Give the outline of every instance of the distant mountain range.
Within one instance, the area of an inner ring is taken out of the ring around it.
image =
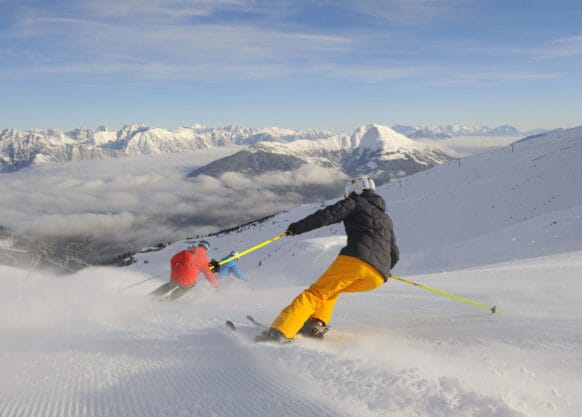
[[[8,129],[0,130],[0,172],[11,172],[35,164],[91,159],[101,159],[137,155],[146,155],[168,153],[176,153],[218,146],[237,145],[251,145],[263,141],[288,142],[300,139],[317,139],[331,136],[332,132],[316,130],[295,130],[276,128],[250,128],[235,126],[209,128],[197,125],[169,130],[146,126],[142,124],[130,124],[119,130],[111,130],[103,126],[94,131],[86,129],[77,129],[66,133],[55,129],[23,131]]]
[[[531,135],[545,133],[545,130],[521,131],[514,127],[509,125],[504,125],[492,128],[484,126],[476,127],[457,125],[431,126],[422,126],[394,125],[392,128],[396,131],[403,134],[412,139],[422,138],[439,139],[445,139],[460,136],[493,136],[491,137],[508,136],[521,137]]]
[[[143,124],[129,124],[118,130],[112,130],[100,125],[95,131],[88,129],[76,129],[68,132],[52,129],[21,131],[13,129],[0,130],[0,173],[13,171],[36,164],[77,160],[113,158],[134,155],[175,153],[226,145],[286,144],[302,141],[314,141],[313,152],[321,156],[327,152],[331,158],[345,158],[341,165],[356,173],[354,165],[359,158],[366,158],[365,153],[349,152],[355,150],[354,144],[345,138],[349,136],[335,134],[326,130],[293,130],[274,127],[266,128],[253,128],[237,126],[211,127],[196,125],[181,127],[171,130],[147,126]],[[416,126],[394,125],[392,130],[413,139],[420,138],[446,138],[456,136],[525,136],[542,132],[522,132],[511,126],[501,126],[496,128],[459,126],[455,125],[420,127]],[[326,139],[337,148],[343,146],[343,151],[321,149],[321,143],[314,145],[320,139]]]

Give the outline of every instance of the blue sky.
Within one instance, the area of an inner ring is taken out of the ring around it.
[[[79,127],[94,128],[102,124],[116,129],[133,122],[168,128],[198,123],[210,126],[236,125],[299,128],[325,128],[348,133],[364,123],[491,125],[511,124],[522,129],[569,127],[582,125],[582,6],[579,1],[391,0],[298,1],[276,0],[0,0],[0,128],[27,129],[52,127],[67,130]]]

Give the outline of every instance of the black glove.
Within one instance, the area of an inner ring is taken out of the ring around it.
[[[286,233],[287,237],[288,236],[296,235],[297,234],[296,229],[296,225],[295,223],[291,223],[288,227],[285,233]]]
[[[210,266],[214,273],[219,273],[221,268],[219,263],[216,259],[212,259],[209,264],[209,268]]]

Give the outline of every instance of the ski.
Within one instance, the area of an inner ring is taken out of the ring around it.
[[[263,330],[268,328],[268,326],[256,321],[251,315],[247,315],[246,317],[248,321],[250,321],[254,326]],[[226,326],[233,331],[237,330],[236,326],[233,321],[229,320],[226,320],[225,323]]]
[[[249,336],[253,341],[272,345],[287,345],[293,342],[293,339],[289,339],[280,334],[282,336],[278,339],[276,338],[272,340],[270,339],[259,339],[262,335],[274,329],[270,329],[269,326],[255,320],[251,315],[247,315],[246,318],[253,326],[247,326],[241,325],[239,329],[232,321],[228,320],[225,321],[225,324],[229,329],[238,333],[241,333],[245,336]],[[261,334],[257,335],[255,332],[254,328],[261,329]]]
[[[262,329],[266,329],[269,327],[265,325],[256,321],[251,315],[247,315],[246,317],[247,319],[248,320],[257,327]]]

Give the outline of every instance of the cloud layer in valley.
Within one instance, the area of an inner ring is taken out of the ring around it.
[[[341,196],[346,176],[340,171],[305,165],[293,172],[271,172],[252,178],[236,173],[227,173],[219,178],[204,176],[187,179],[185,173],[203,162],[234,152],[239,148],[228,148],[185,154],[100,161],[90,161],[43,165],[0,177],[0,193],[3,197],[0,207],[1,224],[21,234],[45,237],[86,238],[138,247],[166,240],[180,239],[189,236],[206,234],[269,215],[309,200],[322,200]]]

